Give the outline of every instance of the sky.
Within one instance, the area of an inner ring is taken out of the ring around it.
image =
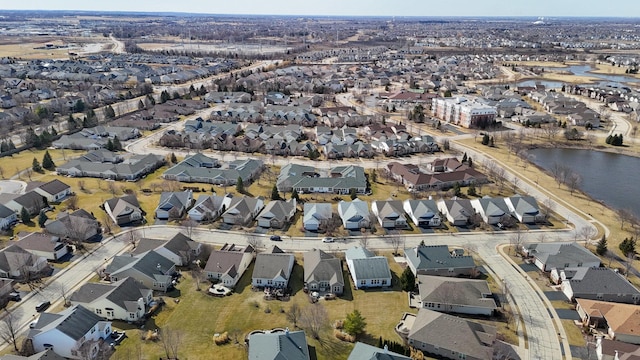
[[[640,8],[637,0],[620,0],[613,2],[606,2],[591,0],[455,0],[451,1],[439,0],[243,0],[239,1],[219,0],[64,0],[0,0],[0,10],[72,10],[107,11],[183,12],[217,14],[295,15],[387,16],[516,16],[539,17],[569,16],[576,17],[640,17]]]

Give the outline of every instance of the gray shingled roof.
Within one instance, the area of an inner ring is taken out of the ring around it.
[[[494,299],[490,297],[483,297],[491,294],[487,281],[448,277],[422,275],[418,275],[419,289],[420,297],[422,302],[430,302],[447,304],[469,306],[496,309],[496,304]]]
[[[432,269],[467,268],[471,268],[475,266],[474,259],[470,256],[452,256],[447,245],[434,245],[432,246],[419,246],[415,248],[407,249],[405,252],[405,256],[418,270],[422,269],[427,270]]]
[[[565,269],[575,271],[575,275],[569,280],[574,294],[636,294],[640,295],[640,291],[635,287],[621,275],[612,269],[601,267],[593,267],[589,268],[581,268]]]
[[[599,258],[588,250],[583,246],[573,242],[568,243],[539,243],[529,244],[526,248],[531,256],[534,256],[544,264],[547,269],[555,268],[559,269],[563,269],[566,264],[587,263],[600,262]]]
[[[132,278],[128,277],[112,284],[94,283],[88,283],[84,285],[71,295],[70,302],[90,303],[101,297],[105,297],[112,302],[118,305],[124,309],[127,309],[128,302],[135,302],[142,297],[146,297],[151,290],[142,284],[136,281]]]
[[[55,179],[40,186],[39,187],[40,189],[48,193],[49,194],[54,195],[66,190],[70,188],[70,186],[57,179]]]
[[[100,317],[79,304],[56,314],[50,313],[44,313],[40,316],[35,328],[31,330],[28,337],[32,337],[36,334],[40,332],[55,328],[76,341],[83,337],[92,328],[99,322],[104,321]]]
[[[304,278],[306,282],[317,281],[328,281],[331,285],[336,284],[344,285],[344,281],[341,260],[318,249],[314,249],[304,253]]]
[[[309,351],[304,331],[295,331],[289,332],[288,330],[284,332],[261,334],[252,334],[249,338],[249,349],[248,360],[310,360]]]
[[[9,354],[0,357],[0,360],[65,360],[65,358],[57,354],[52,349],[48,349],[30,356],[24,356]]]
[[[409,360],[409,357],[392,352],[385,349],[381,349],[361,342],[357,342],[355,346],[351,352],[347,360]]]
[[[252,278],[258,278],[267,279],[274,278],[279,275],[283,275],[285,279],[288,279],[290,275],[289,270],[289,263],[293,257],[293,254],[283,253],[278,247],[274,246],[270,252],[259,253],[256,257],[254,269],[252,276]]]

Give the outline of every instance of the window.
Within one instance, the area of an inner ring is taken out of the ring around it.
[[[361,280],[360,283],[360,285],[366,285],[366,280]]]
[[[93,334],[95,332],[95,328],[94,326],[91,330],[91,334]]]
[[[261,279],[256,279],[256,284],[262,284],[262,283]]]
[[[382,280],[382,285],[387,285],[387,280],[385,279]]]
[[[101,315],[102,314],[102,310],[101,309],[97,309],[95,310],[96,314]]]
[[[269,279],[267,281],[267,285],[272,285],[273,284],[273,280]]]
[[[134,319],[135,319],[136,315],[135,317],[135,313],[129,313],[129,318]]]

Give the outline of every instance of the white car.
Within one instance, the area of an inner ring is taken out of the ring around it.
[[[330,237],[326,237],[322,239],[322,242],[325,243],[332,243],[334,242],[334,238]]]

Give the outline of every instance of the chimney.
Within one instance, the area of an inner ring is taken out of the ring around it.
[[[285,334],[288,338],[290,334],[288,326],[285,330]]]
[[[388,346],[386,343],[384,346],[384,354],[388,354]]]
[[[162,269],[161,264],[158,263],[156,266],[156,269],[161,272],[162,272]]]

